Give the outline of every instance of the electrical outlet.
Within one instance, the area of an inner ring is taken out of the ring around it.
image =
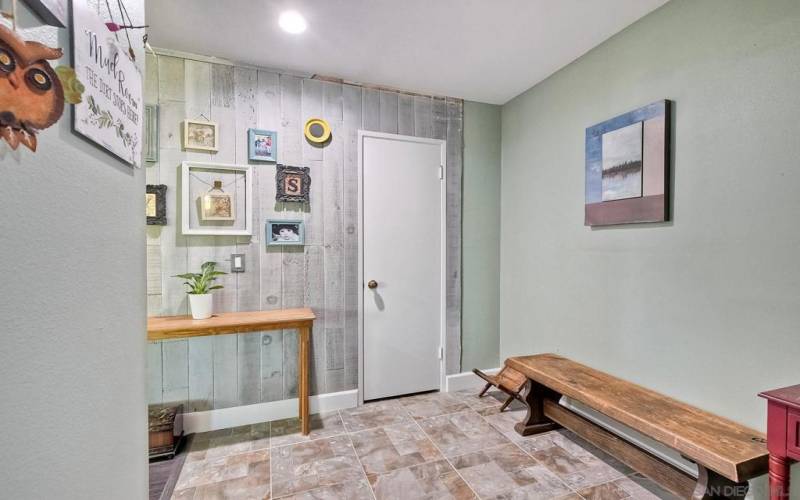
[[[231,266],[231,273],[241,273],[245,272],[245,254],[231,254],[231,260],[230,258]]]

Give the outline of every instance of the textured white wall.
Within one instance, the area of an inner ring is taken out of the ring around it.
[[[132,169],[70,132],[70,109],[66,110],[60,122],[39,135],[39,151],[34,154],[24,148],[12,153],[5,143],[0,144],[0,198],[4,209],[0,219],[0,259],[4,271],[0,283],[0,425],[0,497],[12,499],[141,499],[147,496],[147,428],[145,389],[145,226],[143,212],[144,171]],[[25,37],[65,48],[64,64],[69,64],[67,31],[41,26],[20,1],[20,31]],[[125,1],[134,20],[144,20],[144,0]],[[10,2],[5,0],[0,7],[9,8]]]
[[[762,2],[742,0],[672,1],[502,107],[502,200],[501,357],[551,350],[757,428],[765,428],[765,402],[756,396],[759,391],[799,382],[800,267],[796,264],[799,249],[800,123],[797,118],[800,107],[800,2],[789,0]],[[590,229],[583,226],[584,196],[584,128],[665,97],[674,101],[674,217],[671,223]]]

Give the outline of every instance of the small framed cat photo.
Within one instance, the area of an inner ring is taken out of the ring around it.
[[[248,131],[248,156],[250,161],[259,161],[272,162],[277,161],[277,132],[250,128]]]
[[[267,220],[266,225],[266,240],[268,246],[304,245],[305,234],[304,233],[304,225],[303,221],[297,220]]]

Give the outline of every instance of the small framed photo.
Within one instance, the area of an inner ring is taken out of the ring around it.
[[[186,149],[215,152],[218,151],[219,138],[218,137],[218,126],[215,122],[185,119],[183,123],[183,148]]]
[[[166,212],[166,195],[167,185],[146,185],[146,209],[147,225],[167,225]]]
[[[299,167],[287,166],[278,164],[276,167],[276,201],[281,202],[295,202],[308,203],[311,180],[308,167]]]
[[[277,161],[277,132],[250,128],[248,131],[248,142],[249,160],[254,161]]]
[[[266,238],[268,246],[279,245],[304,245],[304,225],[303,221],[297,220],[268,220],[266,223]]]

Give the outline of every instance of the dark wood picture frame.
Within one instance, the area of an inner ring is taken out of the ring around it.
[[[278,164],[276,167],[276,201],[281,202],[292,202],[309,203],[309,195],[311,182],[310,171],[309,167],[297,167]],[[287,180],[299,177],[300,185],[295,191],[286,191]]]
[[[147,216],[147,225],[167,225],[166,206],[166,197],[167,185],[146,185],[146,194],[151,194],[155,195],[156,201],[156,216]]]

